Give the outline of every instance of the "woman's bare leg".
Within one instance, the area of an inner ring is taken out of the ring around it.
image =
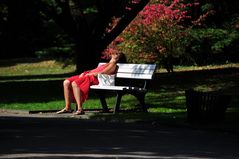
[[[64,108],[61,110],[56,112],[57,114],[66,113],[70,113],[71,111],[71,101],[70,97],[71,93],[70,88],[71,90],[71,85],[69,80],[64,80],[63,85],[64,92],[65,104],[65,108]]]
[[[72,82],[73,93],[75,98],[78,110],[79,111],[83,111],[82,103],[81,98],[81,93],[80,89],[75,82]]]
[[[64,92],[65,106],[66,110],[70,110],[71,108],[71,101],[70,97],[71,91],[70,92],[71,86],[70,81],[68,80],[64,80],[63,84]]]

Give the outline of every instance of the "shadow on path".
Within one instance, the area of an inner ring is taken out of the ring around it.
[[[109,123],[89,120],[64,118],[47,118],[25,117],[2,117],[0,119],[0,158],[237,158],[239,155],[238,149],[239,143],[239,139],[237,135],[220,132],[211,132],[183,127],[175,127],[163,125],[159,125],[156,127],[148,123],[122,123],[114,122]]]

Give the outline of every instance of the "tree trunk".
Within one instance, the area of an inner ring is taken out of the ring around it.
[[[94,46],[96,45],[94,44],[93,44],[89,41],[85,39],[80,39],[82,40],[77,40],[76,45],[76,72],[79,73],[84,72],[82,71],[90,70],[96,67],[98,64],[100,60],[100,53],[97,53]]]
[[[107,26],[104,21],[104,16],[99,19],[97,25],[98,29],[96,29],[93,34],[87,23],[85,18],[81,12],[79,12],[80,8],[76,4],[72,4],[71,8],[72,14],[78,27],[77,28],[79,32],[78,36],[75,38],[79,38],[77,41],[77,50],[76,56],[77,54],[76,66],[77,72],[81,72],[96,67],[100,59],[102,51],[120,34],[137,15],[144,7],[149,1],[150,0],[141,0],[140,2],[135,4],[133,2],[131,5],[131,10],[127,11],[126,10],[124,14],[122,14],[122,18],[120,21],[110,33],[105,33],[107,32],[102,33],[102,31],[101,27],[103,26],[103,28],[107,27]]]

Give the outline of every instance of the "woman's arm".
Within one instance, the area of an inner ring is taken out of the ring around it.
[[[92,75],[97,76],[99,74],[111,74],[115,72],[117,66],[116,63],[107,63],[109,64],[105,64],[107,65],[103,70],[99,72],[89,73],[86,75]]]
[[[105,74],[111,74],[115,72],[117,65],[116,63],[108,63],[108,65],[100,72],[98,73]]]

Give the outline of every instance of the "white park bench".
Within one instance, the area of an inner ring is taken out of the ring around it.
[[[115,85],[113,86],[108,86],[92,85],[90,88],[95,91],[98,95],[100,99],[102,107],[104,112],[109,112],[109,108],[108,107],[105,99],[105,95],[106,91],[112,91],[116,92],[116,101],[113,112],[115,113],[119,112],[121,100],[123,95],[127,94],[131,94],[137,98],[142,109],[142,111],[147,112],[147,107],[145,104],[145,96],[148,90],[147,87],[148,80],[149,81],[153,79],[156,68],[156,64],[134,64],[118,63],[118,69],[115,78]]]

